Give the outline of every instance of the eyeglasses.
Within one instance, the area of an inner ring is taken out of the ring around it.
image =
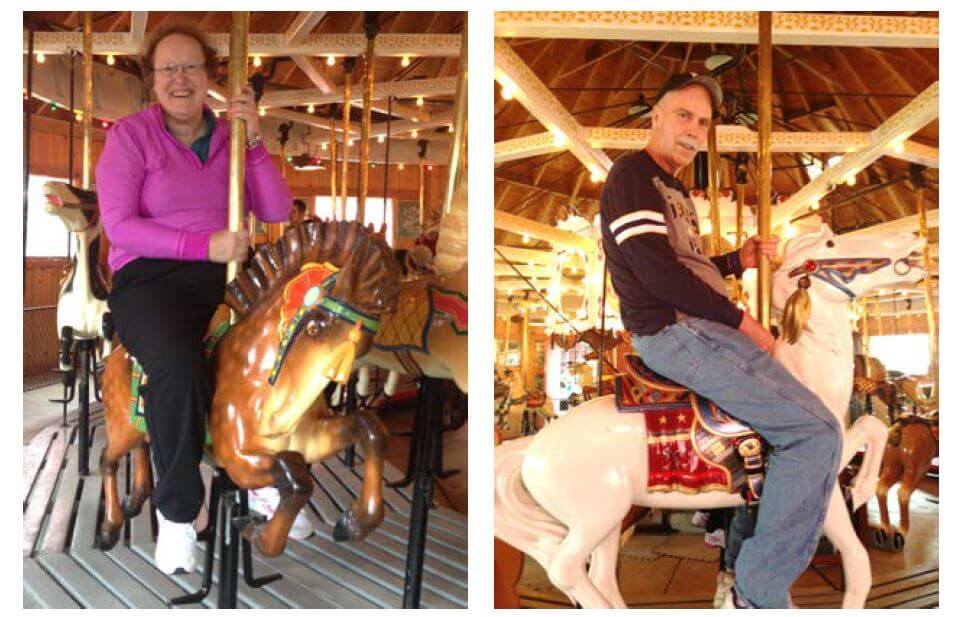
[[[180,64],[170,63],[160,67],[154,67],[154,71],[166,78],[172,78],[177,74],[178,70],[182,69],[184,75],[192,77],[198,75],[203,65],[195,63],[188,63]]]

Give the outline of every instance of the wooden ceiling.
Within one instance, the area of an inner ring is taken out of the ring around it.
[[[773,131],[871,131],[939,79],[938,48],[868,47],[841,47],[821,45],[773,45]],[[706,59],[718,53],[736,58],[743,45],[727,43],[529,38],[505,38],[506,42],[582,127],[649,128],[649,118],[629,111],[645,101],[651,103],[668,75],[686,71],[707,73]],[[494,168],[496,208],[551,225],[571,212],[570,203],[588,217],[597,212],[601,183],[590,182],[589,172],[569,150],[503,162]],[[856,186],[840,186],[821,201],[821,209],[835,230],[841,232],[916,214],[916,193],[906,161],[884,156],[858,173]],[[542,133],[547,130],[518,100],[503,100],[501,85],[495,85],[495,142]],[[746,44],[744,61],[719,77],[726,97],[744,101],[747,110],[756,110],[757,46]],[[794,193],[810,180],[804,164],[811,161],[809,154],[773,153],[773,192],[782,196]],[[938,207],[938,168],[926,168],[922,175],[926,178],[925,203],[930,210]],[[934,121],[909,138],[914,142],[938,148],[938,121]],[[746,204],[756,204],[755,154],[749,154]],[[537,244],[522,244],[517,235],[497,230],[495,243],[531,247]],[[735,181],[732,157],[729,153],[722,188],[732,188]],[[681,177],[688,188],[693,186],[693,169],[690,165]],[[755,129],[754,121],[741,115],[732,122]],[[605,149],[605,153],[614,160],[625,151]],[[813,154],[820,161],[843,152]],[[928,13],[900,13],[902,16],[938,17]]]
[[[462,32],[465,12],[383,11],[377,17],[380,34],[458,34]],[[375,83],[458,76],[459,57],[412,57],[405,68],[401,57],[377,56],[374,63]],[[170,11],[146,12],[146,35],[168,24],[185,23],[193,25],[207,33],[228,33],[231,25],[231,13],[227,11],[196,12]],[[266,78],[265,92],[312,89],[318,87],[290,56],[264,57],[260,70]],[[363,34],[365,12],[324,12],[308,34]],[[250,33],[287,34],[304,13],[294,11],[253,11],[250,15]],[[76,32],[82,30],[83,11],[68,12],[26,12],[25,20],[32,18],[37,31],[61,31]],[[93,15],[93,33],[125,33],[130,31],[134,13],[127,11],[95,11]],[[325,57],[312,58],[313,65],[322,78],[334,89],[344,85],[345,75],[341,57],[337,57],[334,65],[328,66]],[[453,95],[438,95],[425,98],[421,111],[430,114],[448,112],[453,106]],[[116,56],[116,67],[139,75],[139,68],[134,57]],[[66,116],[64,110],[52,111],[41,102],[34,102],[32,110],[41,114]],[[354,92],[358,91],[363,63],[358,63],[353,78]],[[315,112],[318,116],[328,117],[331,105],[316,105]],[[226,85],[226,58],[222,58],[221,76],[216,80],[222,87]],[[374,111],[373,123],[386,121],[386,114]],[[361,112],[358,105],[354,105],[352,118],[358,122]],[[287,109],[306,112],[304,105]],[[97,62],[105,62],[104,56],[95,56]],[[414,101],[400,101],[406,105],[413,105]]]

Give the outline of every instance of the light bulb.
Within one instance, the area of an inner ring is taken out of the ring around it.
[[[562,147],[566,142],[566,135],[562,130],[557,127],[553,127],[549,130],[553,136],[553,142],[556,147]]]
[[[515,95],[515,88],[509,85],[501,84],[501,95],[504,100],[511,100]]]
[[[330,66],[334,66],[335,64],[335,56],[330,54],[327,58],[327,65]]]
[[[857,179],[856,174],[854,173],[849,175],[846,179],[846,183],[849,187],[855,186]]]
[[[254,55],[253,60],[253,66],[255,67],[259,67],[262,65],[262,61],[260,56],[258,55]]]
[[[385,142],[385,136],[381,134],[377,138],[377,142],[382,144],[383,143]]]
[[[402,171],[405,167],[403,163],[399,163],[398,166],[398,170]]]
[[[103,120],[101,123],[102,128],[106,129],[107,128],[109,127],[109,123],[107,120]]]
[[[106,61],[109,66],[113,66],[115,63],[115,59],[113,54],[108,54],[107,57]]]
[[[324,141],[321,145],[322,150],[326,151],[327,149],[328,151],[328,144],[325,142]]]
[[[408,55],[404,55],[403,57],[402,55],[401,66],[404,67],[408,67],[410,64],[410,58]]]
[[[307,107],[307,113],[312,114],[315,112],[315,107],[313,104],[309,104]]]
[[[266,115],[266,111],[265,107],[260,107],[258,113],[259,116],[262,117]]]
[[[529,235],[524,233],[522,236],[522,240],[524,244],[528,244],[530,242],[530,238]]]
[[[350,138],[347,143],[348,146],[352,146],[354,143],[354,139]]]
[[[416,104],[417,106],[422,107],[424,103],[424,100],[422,96],[418,96],[416,99]]]
[[[415,129],[413,129],[410,133],[411,137],[415,139],[416,138],[418,137],[418,131]]]
[[[45,56],[42,52],[37,52],[35,58],[36,56],[36,61],[39,65],[45,62]]]
[[[599,183],[602,179],[602,172],[598,169],[593,168],[590,174],[590,180],[594,183]]]

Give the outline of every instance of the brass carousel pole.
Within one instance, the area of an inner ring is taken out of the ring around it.
[[[710,242],[712,255],[719,255],[721,251],[721,220],[719,208],[720,161],[717,149],[716,124],[711,121],[708,133],[707,157],[708,163],[708,188],[709,194],[711,231]]]
[[[520,371],[524,385],[529,391],[530,385],[528,378],[528,373],[530,365],[529,358],[529,351],[528,347],[529,343],[529,305],[524,305],[521,309],[522,319],[521,342]]]
[[[341,177],[341,200],[339,209],[336,218],[339,220],[345,220],[347,208],[347,200],[348,156],[350,139],[349,135],[350,129],[351,88],[352,74],[355,67],[356,58],[346,58],[343,63],[344,73],[343,135],[342,154]]]
[[[938,329],[936,321],[932,284],[931,255],[929,244],[929,236],[927,214],[924,199],[924,188],[921,184],[917,189],[917,209],[919,216],[919,228],[920,236],[927,241],[923,249],[923,264],[926,274],[924,278],[925,304],[930,360],[930,372],[934,381],[934,387],[933,394],[930,398],[938,401],[939,389],[938,342]]]
[[[357,220],[362,224],[365,220],[365,204],[368,191],[369,161],[369,148],[372,98],[374,79],[374,55],[375,39],[378,29],[377,20],[379,12],[369,11],[365,13],[365,28],[367,40],[367,46],[365,56],[365,65],[363,91],[363,104],[361,124],[359,171],[357,206]]]
[[[745,194],[745,189],[747,178],[747,171],[744,157],[737,156],[736,173],[736,229],[733,249],[737,250],[742,247],[743,237]],[[745,298],[745,292],[744,285],[742,280],[736,280],[735,285],[735,299],[740,302],[744,302]]]
[[[870,353],[869,346],[868,304],[868,298],[864,297],[862,301],[862,311],[860,332],[862,344],[862,352],[865,359],[864,372],[867,379],[871,378],[871,366],[869,360]]]
[[[419,175],[419,217],[420,233],[424,233],[425,217],[425,162],[426,140],[419,140],[419,161],[418,165]]]
[[[82,165],[81,188],[89,190],[91,186],[92,164],[93,82],[93,42],[92,11],[85,11],[83,22],[83,86],[84,90],[83,105],[83,116]]]
[[[331,201],[331,209],[335,217],[337,198],[337,142],[335,132],[336,119],[335,114],[335,105],[331,111],[329,120],[330,134],[330,139],[329,150],[330,156],[329,161]]]
[[[450,155],[448,171],[448,180],[443,213],[448,213],[453,203],[453,195],[464,179],[467,159],[466,155],[468,111],[468,29],[465,21],[461,40],[460,67],[456,91],[453,116],[453,139],[450,149]]]
[[[758,97],[757,95],[759,145],[758,152],[757,188],[758,198],[758,235],[764,239],[770,235],[771,219],[771,155],[770,148],[772,89],[772,12],[762,10],[759,14],[758,77]],[[769,328],[771,289],[771,267],[768,258],[760,255],[757,282],[757,319],[765,328]]]
[[[235,117],[231,122],[230,147],[230,158],[228,227],[231,232],[239,232],[242,228],[242,219],[244,208],[245,166],[247,137],[245,120]],[[240,95],[247,80],[247,38],[249,23],[249,11],[235,11],[232,15],[232,25],[230,35],[230,55],[228,73],[228,88],[230,96]],[[236,260],[227,263],[227,283],[236,277],[238,266]]]

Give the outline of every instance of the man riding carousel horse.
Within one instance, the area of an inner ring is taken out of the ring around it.
[[[604,187],[601,202],[603,244],[613,285],[620,299],[623,323],[632,335],[633,348],[653,371],[693,390],[754,429],[771,445],[765,487],[754,534],[742,544],[736,564],[736,585],[726,606],[788,608],[790,587],[812,559],[836,476],[842,446],[842,428],[824,404],[770,355],[775,339],[760,323],[730,302],[723,277],[742,274],[744,269],[757,267],[761,256],[775,257],[778,238],[751,237],[738,251],[710,258],[705,257],[696,212],[685,186],[675,177],[704,146],[709,127],[723,100],[720,86],[712,77],[683,73],[670,78],[662,88],[652,113],[652,133],[646,150],[621,157],[613,166]]]

